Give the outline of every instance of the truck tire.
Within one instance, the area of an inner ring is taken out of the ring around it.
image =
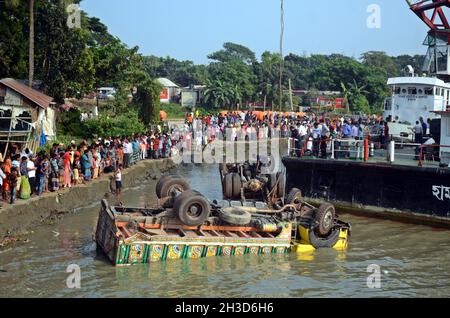
[[[211,212],[211,208],[210,204],[207,199],[196,191],[189,190],[184,192],[179,196],[175,200],[174,207],[173,209],[175,214],[184,225],[191,226],[199,226],[203,224],[209,217]]]
[[[329,235],[332,230],[335,217],[335,209],[333,205],[328,203],[325,203],[320,206],[317,210],[316,214],[315,219],[318,224],[318,228],[317,228],[319,236],[325,237]]]
[[[219,213],[219,218],[224,222],[233,225],[238,225],[245,226],[251,223],[252,217],[252,215],[248,212],[237,207],[233,207],[229,208],[221,209]]]
[[[161,177],[158,181],[156,185],[156,193],[159,198],[158,192],[159,193],[161,193],[161,187],[165,181],[171,178],[176,177],[176,175],[172,174],[168,174],[170,175],[165,175]]]
[[[232,174],[226,174],[223,180],[223,189],[224,199],[230,200],[233,199],[233,178]]]
[[[241,197],[241,190],[242,184],[240,175],[236,173],[233,173],[232,175],[233,193],[233,199],[240,199]]]
[[[286,205],[290,205],[292,204],[297,205],[301,203],[302,199],[302,193],[300,189],[294,188],[289,192],[289,193],[287,197],[286,198],[285,203]]]
[[[313,229],[312,228],[309,232],[309,240],[312,246],[317,249],[324,248],[332,248],[335,246],[339,239],[340,233],[340,229],[332,229],[330,233],[326,238],[322,238],[317,235]]]
[[[163,179],[157,186],[156,191],[157,197],[160,199],[173,196],[177,192],[183,192],[191,189],[191,188],[188,182],[184,179],[178,176],[167,176],[169,177]]]

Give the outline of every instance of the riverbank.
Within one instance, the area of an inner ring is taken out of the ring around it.
[[[19,200],[13,205],[4,204],[0,211],[0,246],[19,240],[23,240],[27,233],[35,227],[44,223],[50,223],[54,222],[62,217],[66,214],[71,213],[82,207],[93,203],[111,195],[114,188],[114,182],[112,178],[112,174],[106,174],[99,179],[58,192],[45,194],[40,197],[34,197],[28,200],[24,201]],[[142,161],[123,172],[123,184],[125,188],[136,186],[147,180],[154,179],[158,179],[162,173],[174,168],[175,165],[171,159],[165,159],[161,160],[150,160]]]

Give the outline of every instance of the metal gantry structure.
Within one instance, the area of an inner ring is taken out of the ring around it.
[[[411,10],[430,28],[430,33],[435,35],[446,36],[448,40],[448,44],[450,44],[450,26],[449,21],[446,16],[445,8],[450,8],[450,0],[407,0]]]
[[[406,0],[410,8],[430,29],[424,45],[428,46],[428,50],[423,68],[423,70],[446,81],[450,81],[450,24],[446,14],[448,9],[450,8],[450,0]]]

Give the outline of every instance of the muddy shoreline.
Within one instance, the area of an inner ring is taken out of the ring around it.
[[[72,213],[79,208],[93,203],[111,195],[112,190],[114,187],[112,174],[107,174],[98,179],[87,184],[80,185],[69,189],[65,189],[59,192],[46,194],[40,197],[35,197],[25,201],[19,200],[13,205],[4,204],[0,211],[0,246],[9,244],[13,242],[26,240],[24,237],[37,226],[47,223],[51,223],[60,218],[65,214]],[[169,159],[160,160],[142,161],[123,172],[123,184],[125,188],[136,186],[147,180],[155,179],[159,178],[161,174],[175,167],[175,164]]]

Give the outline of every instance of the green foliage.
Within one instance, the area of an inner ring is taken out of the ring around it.
[[[101,114],[98,118],[89,120],[85,122],[86,127],[86,131],[83,135],[84,138],[91,138],[113,136],[128,136],[132,135],[136,133],[142,133],[146,131],[146,127],[139,119],[137,111],[131,110],[129,112],[123,113],[117,116],[113,117],[103,114]]]
[[[82,121],[81,123],[81,113],[77,108],[72,108],[65,112],[60,113],[57,124],[58,135],[80,136],[84,136],[86,127]]]
[[[249,65],[256,62],[256,58],[255,53],[248,48],[242,45],[229,42],[223,44],[223,50],[208,55],[208,59],[223,63],[233,62],[237,62]]]
[[[28,19],[27,14],[27,5],[25,1],[11,0],[7,1],[0,1],[0,78],[9,77],[14,77],[25,78],[27,73],[27,56],[28,42],[27,40],[28,32],[26,20]]]
[[[144,69],[151,78],[157,78],[161,77],[168,78],[182,87],[204,83],[207,78],[207,73],[205,65],[196,65],[191,61],[179,61],[170,57],[162,58],[154,56],[147,56],[143,58]]]
[[[168,104],[162,104],[161,106],[161,110],[165,111],[167,115],[168,119],[183,119],[185,118],[185,114],[190,110],[183,108],[182,108],[180,104],[172,103]]]
[[[139,113],[140,117],[145,124],[148,125],[153,122],[158,122],[160,119],[160,94],[162,87],[159,83],[154,80],[148,79],[142,83],[138,87],[137,97],[137,101],[139,109]]]
[[[354,113],[370,114],[372,112],[371,111],[368,100],[367,99],[364,95],[360,94],[354,94],[350,99],[351,111]]]

